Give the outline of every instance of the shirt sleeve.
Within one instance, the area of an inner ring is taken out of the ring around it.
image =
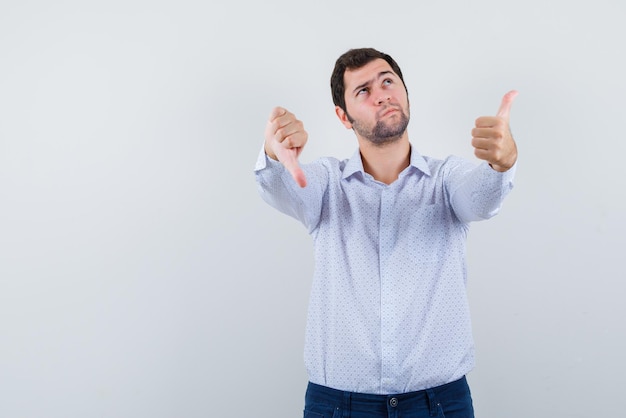
[[[263,200],[271,206],[283,213],[301,221],[310,233],[315,229],[319,222],[321,216],[324,192],[328,186],[329,172],[321,161],[308,164],[300,164],[307,180],[307,187],[301,188],[281,163],[268,157],[262,147],[257,160],[254,171],[259,193]]]
[[[499,172],[495,170],[487,163],[483,162],[476,166],[468,162],[463,162],[459,159],[453,160],[447,185],[450,192],[450,201],[457,218],[466,223],[488,219],[496,215],[499,211],[505,198],[512,189],[517,163],[505,172]]]

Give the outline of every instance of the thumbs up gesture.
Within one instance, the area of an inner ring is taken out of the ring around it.
[[[514,165],[517,159],[517,148],[509,127],[510,111],[513,101],[519,92],[512,90],[503,97],[501,104],[496,116],[483,116],[476,119],[475,126],[472,130],[472,145],[475,149],[475,154],[477,158],[487,161],[494,170],[501,172],[507,171]]]

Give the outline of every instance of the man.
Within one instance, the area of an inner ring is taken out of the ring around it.
[[[518,152],[509,128],[509,111],[517,91],[507,93],[496,116],[479,117],[471,133],[476,156],[485,162],[477,165],[453,156],[440,160],[420,155],[409,141],[407,129],[410,113],[407,89],[399,66],[389,55],[370,48],[349,50],[337,59],[330,83],[337,116],[345,127],[355,132],[359,150],[348,160],[325,158],[300,166],[297,159],[308,138],[301,121],[280,106],[272,110],[265,132],[265,144],[254,169],[261,196],[270,205],[304,223],[315,245],[315,268],[308,313],[305,347],[305,361],[309,378],[305,401],[305,417],[314,417],[474,417],[471,397],[465,376],[474,367],[474,351],[466,289],[465,241],[470,222],[495,216],[511,187]]]

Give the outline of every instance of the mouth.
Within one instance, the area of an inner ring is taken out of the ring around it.
[[[390,108],[383,109],[380,113],[380,118],[383,118],[390,115],[400,111],[398,108],[392,107],[388,107]]]

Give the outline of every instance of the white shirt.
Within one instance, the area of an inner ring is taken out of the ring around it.
[[[324,158],[302,166],[307,179],[307,188],[300,188],[280,163],[268,158],[262,150],[254,169],[260,194],[267,203],[302,222],[314,240],[315,266],[308,311],[304,355],[309,381],[336,389],[363,393],[386,394],[410,392],[449,383],[467,374],[474,367],[474,348],[466,289],[466,236],[470,222],[489,218],[497,213],[506,194],[511,190],[515,167],[504,173],[495,172],[486,162],[476,165],[457,157],[440,160],[422,156],[412,147],[410,164],[390,186],[377,181],[364,171],[359,151],[347,160]]]

